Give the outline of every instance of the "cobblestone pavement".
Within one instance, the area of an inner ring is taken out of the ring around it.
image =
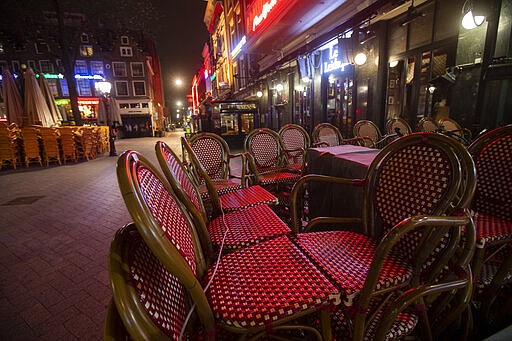
[[[21,168],[17,170],[1,170],[0,176],[0,340],[103,340],[103,326],[106,308],[111,296],[109,284],[107,259],[110,242],[116,230],[131,220],[120,194],[115,173],[116,158],[105,155],[93,160],[60,166]],[[122,139],[115,142],[118,154],[127,149],[138,150],[157,166],[154,146],[156,141],[163,140],[181,155],[179,138],[183,133],[175,132],[161,138]]]

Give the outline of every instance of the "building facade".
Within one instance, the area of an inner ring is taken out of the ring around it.
[[[511,28],[512,0],[468,1],[419,0],[415,1],[324,1],[236,0],[217,1],[209,0],[205,14],[205,22],[212,35],[210,72],[217,81],[212,81],[209,90],[217,100],[257,100],[260,109],[259,124],[276,130],[286,123],[298,123],[310,131],[320,122],[330,122],[338,126],[346,137],[351,137],[354,123],[362,119],[373,120],[382,130],[387,119],[398,117],[404,118],[414,127],[419,120],[425,117],[437,118],[450,117],[476,133],[484,129],[512,122],[512,102],[510,98],[512,63]],[[470,9],[481,12],[486,17],[479,25],[467,26],[461,22]]]
[[[112,105],[118,106],[123,122],[118,128],[120,137],[153,136],[155,130],[163,130],[164,99],[158,54],[151,38],[139,32],[113,32],[99,28],[78,33],[77,52],[74,64],[74,75],[78,96],[78,104],[83,124],[100,124],[97,119],[100,100],[102,95],[96,88],[96,82],[107,81],[112,84],[110,95]],[[40,27],[45,30],[38,36],[28,36],[23,38],[24,44],[14,44],[7,33],[1,36],[0,69],[7,68],[17,77],[21,76],[24,68],[30,67],[37,73],[46,78],[64,120],[61,124],[74,124],[71,108],[68,82],[63,71],[61,48],[51,34],[51,29],[55,30],[52,14],[48,13],[44,22]],[[72,24],[86,19],[81,14],[67,14],[67,23],[70,30],[81,28]]]

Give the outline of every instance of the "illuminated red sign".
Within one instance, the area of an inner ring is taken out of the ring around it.
[[[248,23],[247,32],[254,32],[268,17],[271,12],[276,10],[275,9],[280,0],[255,0],[249,7],[247,11],[247,17],[249,18]]]
[[[97,105],[99,104],[99,100],[98,98],[90,97],[80,97],[77,102],[78,102],[79,105]]]

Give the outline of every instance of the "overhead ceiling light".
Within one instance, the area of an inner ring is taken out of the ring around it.
[[[420,17],[424,17],[425,15],[424,13],[417,11],[417,10],[414,6],[414,1],[412,0],[410,5],[407,11],[407,14],[406,17],[398,24],[403,27],[407,25],[413,21]]]

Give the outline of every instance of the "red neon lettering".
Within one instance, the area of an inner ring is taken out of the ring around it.
[[[255,15],[253,19],[253,24],[252,31],[255,31],[257,26],[261,24],[262,21],[266,19],[271,10],[274,8],[277,3],[278,0],[270,0],[270,2],[265,2],[265,3],[262,8],[262,10],[260,15]]]

